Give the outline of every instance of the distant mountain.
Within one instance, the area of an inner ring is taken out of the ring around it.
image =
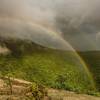
[[[100,90],[100,51],[87,51],[85,52],[79,52],[80,55],[83,59],[87,65],[93,76],[95,81],[96,81],[97,88]]]
[[[12,52],[10,53],[17,56],[21,56],[19,55],[30,53],[35,50],[38,50],[43,49],[41,50],[45,49],[43,50],[47,49],[48,49],[48,48],[37,44],[33,42],[28,40],[14,39],[9,38],[8,40],[8,38],[4,38],[0,37],[0,44],[2,48],[2,50],[5,50],[3,52],[8,50],[8,51]]]

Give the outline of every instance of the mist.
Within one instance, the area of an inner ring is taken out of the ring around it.
[[[18,39],[29,40],[36,43],[50,48],[66,50],[73,50],[73,48],[76,50],[82,51],[93,50],[100,50],[100,44],[99,46],[100,37],[99,32],[100,34],[100,16],[99,12],[100,4],[100,0],[91,0],[93,1],[87,0],[39,0],[0,0],[0,37],[5,38],[14,38]]]

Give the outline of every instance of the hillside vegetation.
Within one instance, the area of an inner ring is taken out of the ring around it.
[[[76,52],[54,50],[43,47],[35,44],[28,41],[19,41],[14,40],[12,43],[12,40],[6,40],[8,41],[2,41],[0,45],[8,47],[11,51],[11,53],[7,55],[1,55],[0,58],[0,74],[4,76],[10,75],[17,78],[21,78],[29,81],[44,85],[48,87],[63,89],[74,91],[82,93],[91,93],[96,90],[91,82],[90,78],[88,77],[87,73],[84,69],[79,60],[76,58],[75,53]]]
[[[80,52],[81,57],[82,56],[86,63],[88,67],[91,72],[96,83],[96,85],[99,91],[100,91],[100,51],[90,51],[86,52]]]

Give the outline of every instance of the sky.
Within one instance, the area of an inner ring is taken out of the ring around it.
[[[41,45],[52,48],[66,50],[73,50],[72,47],[76,50],[82,51],[95,50],[100,50],[100,44],[99,46],[100,40],[100,15],[99,11],[100,7],[100,0],[52,0],[0,0],[0,37],[11,38],[16,38],[20,39],[29,40]]]

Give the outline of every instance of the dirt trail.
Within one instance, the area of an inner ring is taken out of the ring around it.
[[[0,100],[31,100],[31,99],[27,98],[27,94],[30,93],[30,89],[28,88],[30,84],[32,84],[31,82],[23,81],[25,80],[15,79],[11,78],[11,79],[13,82],[12,88],[13,94],[10,94],[11,90],[10,92],[9,87],[7,87],[4,80],[2,79],[0,79]],[[63,90],[49,89],[51,88],[47,89],[48,95],[48,97],[46,97],[42,100],[100,100],[100,98],[98,97],[91,96],[82,94],[76,94],[76,93]],[[33,98],[32,100],[35,100]]]
[[[61,90],[49,89],[48,92],[49,96],[53,98],[50,99],[55,100],[100,100],[100,97],[96,97],[88,95],[82,94],[76,94],[76,93],[63,90]]]

